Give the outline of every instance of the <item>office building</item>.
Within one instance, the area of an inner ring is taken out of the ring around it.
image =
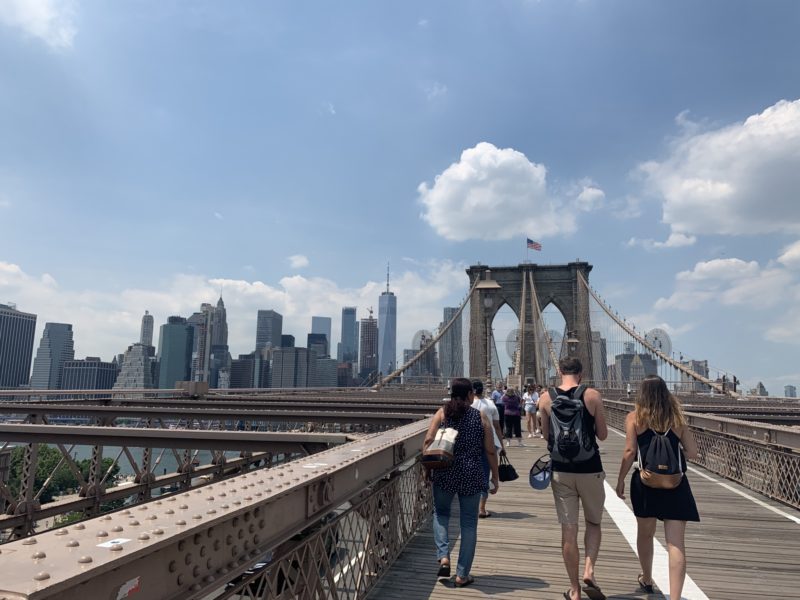
[[[15,304],[0,304],[0,389],[12,389],[27,385],[29,381],[35,336],[36,321],[37,315],[18,311]]]
[[[796,386],[792,385],[786,385],[784,388],[784,396],[788,398],[796,398],[797,396],[797,390]]]
[[[465,372],[464,367],[462,337],[462,322],[460,314],[439,341],[440,355],[440,370],[441,376],[445,379],[450,379],[459,377],[463,377]],[[458,307],[444,307],[442,327],[443,329],[455,316],[458,312]]]
[[[153,347],[154,317],[146,310],[144,315],[142,318],[140,336],[140,343],[146,346]]]
[[[295,347],[295,336],[288,334],[282,334],[280,338],[280,342],[278,347],[283,348],[291,348]]]
[[[335,359],[327,357],[317,357],[315,361],[315,365],[311,382],[311,387],[336,387],[338,384],[338,363]]]
[[[694,379],[685,373],[681,373],[681,383],[679,386],[679,391],[686,392],[691,392],[708,393],[712,390],[710,386]],[[697,374],[708,379],[709,376],[708,360],[687,360],[681,362],[682,365]]]
[[[258,310],[257,317],[256,344],[255,348],[257,351],[268,346],[274,348],[281,347],[282,323],[282,315],[273,310]]]
[[[331,336],[332,320],[330,317],[316,316],[312,316],[312,322],[311,333],[316,334],[323,334],[326,336],[327,346],[326,356],[330,356],[330,352],[332,340]]]
[[[61,390],[110,390],[114,386],[118,372],[118,366],[115,359],[111,362],[104,362],[98,357],[86,357],[86,359],[69,360],[64,363]]]
[[[46,323],[37,353],[34,361],[30,384],[32,389],[61,389],[64,362],[74,359],[74,345],[72,324],[59,323]]]
[[[392,373],[397,367],[396,331],[397,325],[397,299],[394,294],[389,288],[389,273],[387,268],[387,288],[381,295],[379,299],[378,342],[378,371],[384,375]]]
[[[187,319],[179,316],[172,316],[160,327],[158,352],[159,370],[158,387],[162,389],[172,389],[178,381],[191,381],[191,367],[193,340],[195,328],[187,322]]]
[[[359,377],[366,379],[377,372],[378,364],[378,321],[374,319],[372,308],[368,309],[369,317],[360,321],[360,336],[359,359]]]
[[[308,387],[315,379],[315,370],[316,354],[306,348],[293,347],[273,349],[272,357],[272,375],[271,388],[296,388]]]
[[[358,323],[356,317],[357,307],[345,307],[342,309],[340,353],[336,354],[340,362],[346,362],[353,363],[357,362],[358,352]]]
[[[602,337],[600,331],[591,331],[592,373],[592,380],[591,384],[598,387],[606,387],[608,383],[607,344],[606,339]]]
[[[230,369],[230,388],[242,389],[245,388],[266,388],[271,387],[270,361],[265,347],[263,351],[239,355],[238,359],[233,360]]]
[[[311,333],[307,335],[307,346],[309,350],[313,350],[320,358],[329,356],[328,343],[328,338],[326,334],[322,333]]]
[[[615,360],[614,364],[608,367],[608,378],[617,387],[624,387],[629,383],[634,384],[639,382],[647,375],[654,374],[658,374],[657,361],[649,354],[639,354],[634,352],[635,346],[626,342],[624,346],[625,352],[615,356]]]
[[[116,380],[112,389],[150,389],[155,387],[155,383],[153,379],[153,364],[156,360],[149,353],[149,347],[139,343],[135,343],[126,350],[120,370]]]

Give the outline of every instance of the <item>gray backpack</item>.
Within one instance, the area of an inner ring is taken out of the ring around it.
[[[550,453],[552,459],[559,462],[578,463],[587,461],[595,456],[597,450],[594,440],[593,432],[589,431],[584,419],[585,413],[585,407],[582,397],[587,386],[582,384],[578,386],[571,396],[552,387],[548,390],[551,399],[550,422],[553,443]]]

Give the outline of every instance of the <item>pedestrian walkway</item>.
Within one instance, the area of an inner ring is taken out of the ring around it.
[[[502,484],[499,494],[490,497],[488,508],[493,516],[479,521],[477,549],[472,571],[476,583],[466,588],[454,588],[452,583],[437,582],[435,553],[430,524],[422,529],[370,595],[370,599],[411,600],[426,598],[447,600],[491,597],[521,599],[562,600],[564,591],[569,587],[560,552],[560,527],[556,518],[551,490],[536,492],[527,483],[527,470],[546,449],[543,439],[526,439],[524,448],[508,447],[509,458],[521,476],[518,481]],[[800,553],[800,512],[768,500],[700,469],[692,468],[689,477],[697,499],[702,522],[688,524],[687,531],[688,576],[683,597],[690,600],[749,598],[769,599],[790,596],[797,581]],[[636,525],[629,503],[620,501],[613,492],[624,442],[620,432],[611,431],[601,448],[608,484],[601,550],[596,569],[597,581],[610,599],[663,598],[661,594],[648,596],[639,590],[636,580],[640,569],[635,553]],[[658,556],[659,549],[656,543],[655,579],[662,589],[668,591],[666,555]],[[457,536],[457,513],[451,520],[451,537]],[[660,526],[656,537],[664,548],[663,530]],[[451,559],[456,564],[457,544]]]

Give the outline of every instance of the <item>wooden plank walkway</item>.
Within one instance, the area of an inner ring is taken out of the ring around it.
[[[543,439],[526,439],[524,448],[508,447],[509,458],[522,476],[516,482],[502,484],[498,494],[490,497],[488,508],[493,517],[479,520],[477,549],[472,571],[476,583],[466,588],[454,588],[451,582],[437,582],[434,544],[430,524],[423,528],[368,597],[377,600],[413,600],[426,598],[446,600],[492,597],[523,599],[562,600],[568,583],[560,553],[560,528],[555,513],[551,491],[536,492],[528,486],[527,472],[533,462],[546,451]],[[800,511],[770,501],[737,485],[714,476],[712,481],[695,472],[689,475],[701,515],[701,523],[687,524],[687,572],[708,599],[716,599],[794,597],[793,588],[800,573],[800,525],[720,485],[719,481],[791,516],[800,517]],[[607,511],[603,521],[603,539],[596,569],[597,580],[610,599],[663,598],[661,594],[647,596],[638,590],[636,578],[640,570],[635,553]],[[625,438],[613,430],[601,450],[609,484],[615,484]],[[451,541],[457,538],[457,505],[455,501],[451,527]],[[453,574],[458,550],[458,541],[452,554]],[[659,527],[657,537],[664,546],[663,528]]]

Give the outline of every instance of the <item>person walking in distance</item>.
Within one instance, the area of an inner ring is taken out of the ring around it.
[[[536,422],[536,416],[538,397],[534,384],[529,384],[523,396],[524,412],[525,413],[526,427],[528,434],[528,438],[533,438],[534,432],[538,433],[538,425]]]
[[[454,585],[463,588],[475,580],[470,574],[477,540],[478,511],[481,492],[488,490],[482,462],[483,453],[487,456],[490,467],[492,488],[489,493],[496,493],[499,487],[498,463],[491,425],[487,417],[471,406],[474,396],[470,380],[462,378],[452,380],[450,400],[433,416],[423,444],[423,452],[433,442],[440,427],[455,428],[458,432],[453,450],[454,458],[450,467],[432,470],[434,511],[433,529],[439,567],[438,577],[450,577],[449,518],[454,497],[458,496],[460,511],[460,548]]]
[[[503,399],[505,394],[504,391],[504,387],[502,381],[496,381],[496,389],[492,392],[491,399],[494,403],[498,411],[501,427],[504,427],[505,423],[504,410],[504,404]]]
[[[656,375],[648,375],[642,382],[635,400],[635,409],[627,415],[625,423],[626,439],[616,490],[618,496],[624,500],[625,478],[638,455],[640,463],[632,475],[630,486],[631,502],[638,524],[637,549],[642,571],[638,578],[639,587],[648,594],[654,592],[652,575],[653,541],[658,519],[663,521],[669,561],[669,598],[681,598],[686,572],[685,545],[685,530],[687,521],[700,521],[698,511],[686,474],[686,460],[697,457],[697,446],[678,401],[669,391],[663,379]],[[658,460],[659,463],[675,462],[671,470],[677,472],[668,480],[657,482],[665,488],[652,487],[649,458],[660,444],[666,449],[667,460]]]
[[[539,399],[542,434],[547,441],[552,463],[552,475],[551,486],[562,534],[562,555],[571,587],[563,594],[564,600],[581,600],[581,590],[592,600],[602,600],[606,598],[595,580],[595,567],[601,543],[601,523],[605,498],[604,482],[605,478],[597,441],[607,439],[608,431],[601,395],[598,391],[581,384],[582,364],[576,357],[565,357],[558,362],[562,380],[560,386],[548,389]],[[584,543],[585,558],[582,579],[580,575],[580,551],[578,545],[579,503],[582,507],[585,524]]]
[[[510,445],[512,437],[517,438],[518,446],[523,446],[521,428],[521,423],[522,401],[513,387],[509,386],[503,399],[505,407],[505,433],[507,440],[507,445]]]
[[[496,407],[490,398],[485,398],[483,382],[476,378],[472,383],[474,395],[474,400],[471,407],[478,410],[487,417],[492,426],[493,438],[496,452],[501,456],[506,455],[502,445],[502,440],[503,434],[498,412]],[[481,493],[478,518],[485,518],[490,517],[491,513],[487,511],[486,506],[488,495],[488,490]],[[483,466],[486,480],[490,483],[491,472],[488,457],[484,452],[483,457]],[[489,483],[489,489],[491,489],[491,484]]]

